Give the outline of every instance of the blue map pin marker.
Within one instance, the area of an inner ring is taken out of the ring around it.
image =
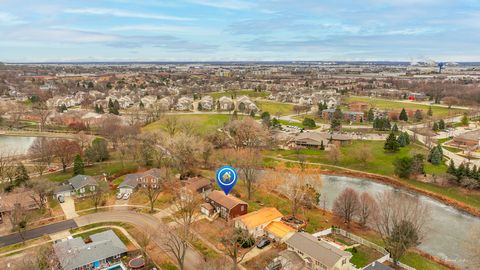
[[[220,168],[219,168],[216,173],[216,180],[221,189],[223,190],[226,195],[230,194],[229,193],[235,185],[238,179],[238,177],[237,173],[233,167],[229,166],[224,166]]]

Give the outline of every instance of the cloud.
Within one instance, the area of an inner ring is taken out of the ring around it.
[[[0,12],[0,25],[17,25],[26,23],[27,22],[22,20],[16,16],[9,13],[4,12]]]
[[[113,9],[101,8],[83,8],[79,9],[67,9],[63,11],[66,13],[72,14],[95,15],[106,15],[118,17],[138,18],[143,19],[165,20],[180,21],[190,21],[194,19],[190,18],[166,15],[137,12],[130,11],[124,10]]]
[[[202,31],[202,28],[198,27],[183,26],[167,25],[161,25],[141,24],[137,24],[135,25],[129,25],[115,26],[108,29],[111,31],[117,32],[130,31],[134,31],[157,32],[174,32],[172,33],[179,32],[190,33],[195,32]]]

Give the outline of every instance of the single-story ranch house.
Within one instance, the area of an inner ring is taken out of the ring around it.
[[[68,180],[68,181],[57,187],[54,193],[56,198],[61,196],[65,197],[70,196],[84,197],[89,195],[89,193],[93,192],[98,188],[98,183],[93,177],[85,175],[76,175]]]

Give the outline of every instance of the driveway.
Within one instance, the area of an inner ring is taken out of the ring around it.
[[[78,217],[78,215],[75,210],[75,203],[73,198],[68,196],[67,197],[63,197],[65,198],[65,202],[64,203],[60,203],[60,205],[66,217],[66,219],[71,219],[77,217]]]

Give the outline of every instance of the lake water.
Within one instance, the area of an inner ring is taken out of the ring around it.
[[[467,244],[472,236],[470,233],[474,228],[480,229],[480,218],[475,217],[426,196],[415,194],[419,199],[430,207],[431,215],[426,225],[426,236],[419,248],[421,250],[444,259],[457,265],[465,269],[474,269],[469,263],[467,258],[468,250]],[[364,179],[342,176],[325,176],[322,176],[323,185],[321,192],[325,199],[327,208],[331,209],[334,199],[347,187],[352,188],[359,192],[367,192],[374,196],[385,191],[408,192],[383,184]]]
[[[16,155],[22,155],[27,153],[29,148],[32,144],[36,137],[11,136],[1,135],[0,136],[0,156],[9,155],[13,154]]]

